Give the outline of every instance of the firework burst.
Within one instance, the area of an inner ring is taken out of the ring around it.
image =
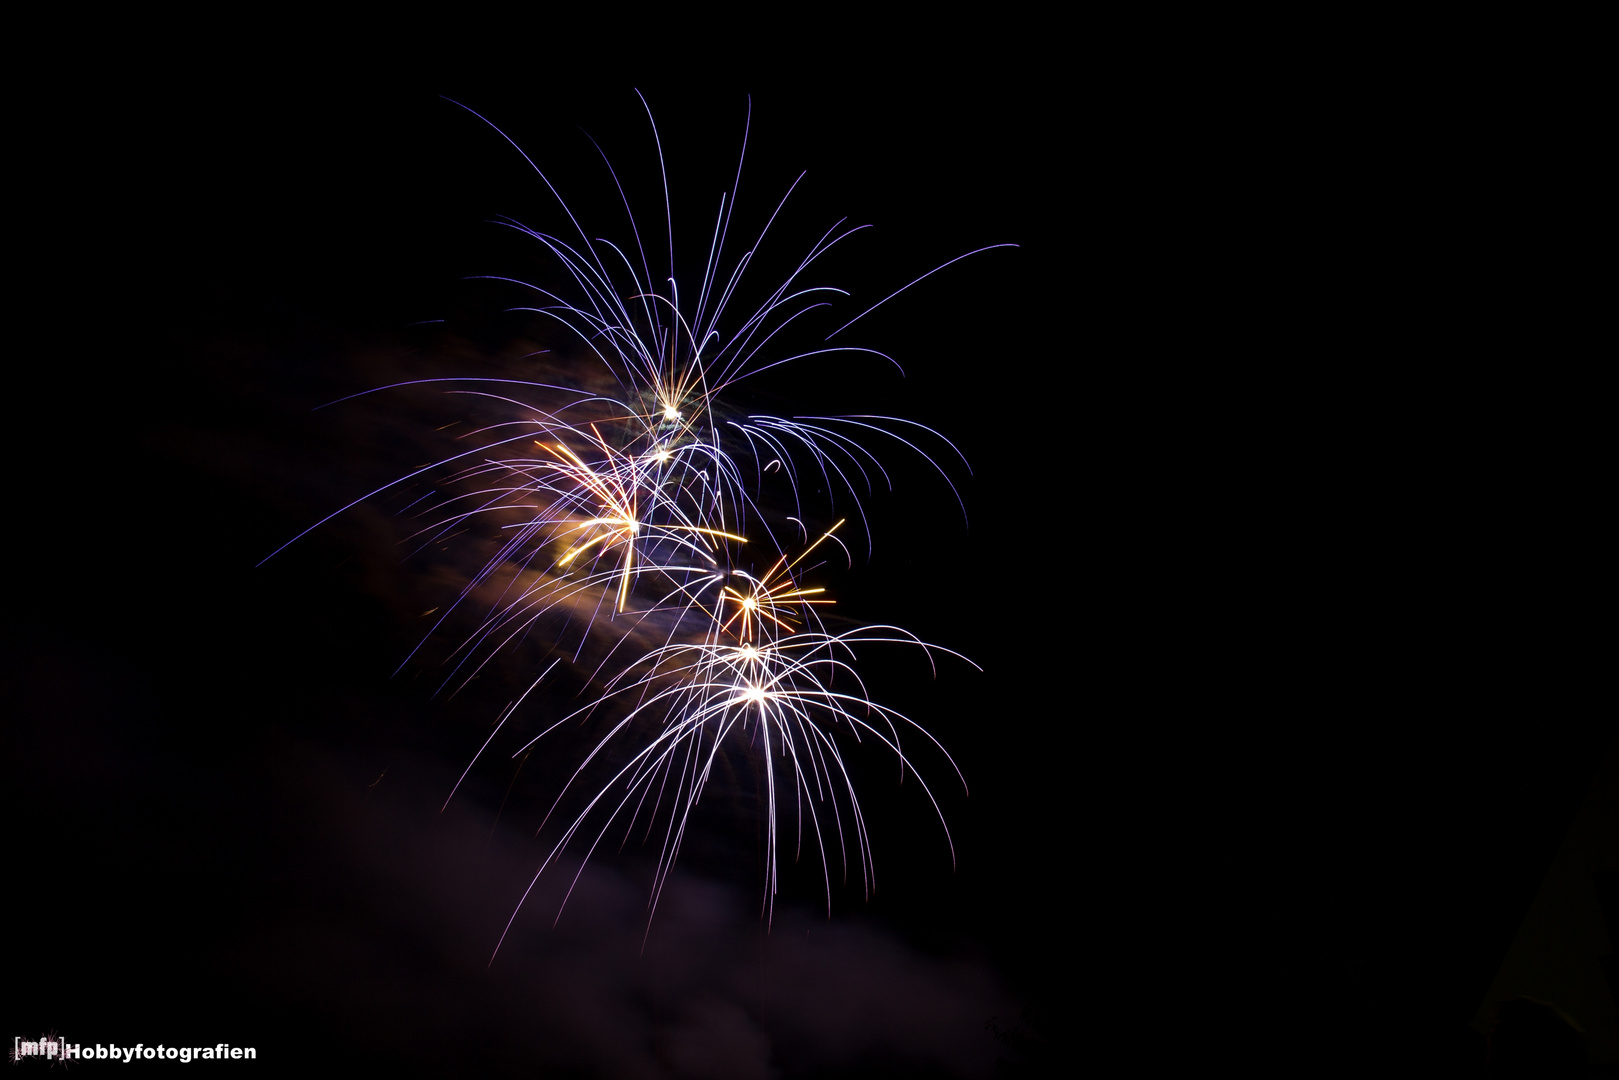
[[[557,795],[548,822],[571,793],[585,800],[542,861],[512,920],[543,873],[577,842],[587,861],[616,826],[659,847],[648,912],[655,908],[723,748],[736,747],[757,764],[766,840],[763,915],[773,910],[785,829],[791,824],[794,858],[812,850],[821,865],[829,911],[835,864],[847,880],[851,856],[867,894],[876,882],[869,835],[844,754],[866,741],[884,745],[940,809],[907,754],[913,736],[945,749],[911,718],[873,701],[856,669],[857,652],[891,644],[966,659],[891,625],[829,631],[822,616],[833,597],[806,578],[808,557],[842,546],[841,520],[812,542],[805,521],[848,499],[870,549],[872,532],[862,498],[893,482],[877,453],[862,441],[875,435],[920,456],[945,480],[965,521],[966,504],[929,443],[966,467],[966,457],[942,435],[915,421],[871,415],[779,417],[735,412],[721,395],[749,375],[836,351],[871,354],[900,367],[886,352],[826,342],[958,257],[911,281],[841,324],[812,349],[781,348],[846,291],[806,281],[824,255],[864,227],[837,221],[816,239],[760,302],[737,309],[750,269],[803,173],[783,193],[757,237],[738,255],[728,246],[747,143],[746,125],[733,188],[722,196],[698,287],[683,297],[676,282],[672,224],[666,275],[655,275],[641,229],[624,195],[632,243],[593,239],[543,171],[495,125],[468,109],[518,151],[559,203],[571,229],[562,237],[505,218],[500,223],[537,242],[570,289],[489,275],[534,297],[512,309],[562,326],[617,385],[610,392],[529,380],[413,380],[438,383],[509,411],[509,417],[462,435],[463,448],[352,502],[337,513],[409,482],[433,485],[408,508],[417,523],[408,538],[419,551],[442,543],[473,521],[489,526],[495,546],[423,640],[474,608],[474,625],[448,657],[444,688],[459,689],[520,640],[534,638],[558,657],[506,708],[467,773],[562,658],[578,662],[592,637],[608,642],[591,662],[589,703],[553,720],[511,755],[525,754],[558,727],[598,720],[606,726]],[[811,476],[830,505],[804,506]],[[578,640],[568,649],[559,622],[574,625]],[[624,189],[604,152],[601,157],[621,196]],[[598,785],[586,775],[604,768],[610,777]],[[673,220],[663,173],[665,220]]]
[[[768,920],[777,891],[781,808],[790,798],[795,829],[795,859],[804,853],[806,827],[821,865],[829,910],[833,875],[827,844],[830,832],[843,876],[847,879],[851,835],[863,886],[868,896],[876,877],[865,821],[839,745],[871,739],[887,747],[920,784],[950,836],[934,794],[915,772],[903,747],[902,728],[914,729],[949,759],[941,744],[907,716],[872,701],[855,668],[857,646],[901,644],[970,661],[893,626],[871,626],[839,634],[828,634],[812,606],[833,603],[822,588],[803,586],[793,575],[794,567],[835,532],[836,526],[790,562],[782,556],[761,578],[733,570],[735,584],[715,579],[713,606],[692,602],[708,618],[705,638],[655,647],[607,681],[606,692],[589,705],[553,724],[515,752],[524,753],[557,727],[623,701],[622,715],[573,773],[570,788],[614,740],[626,740],[639,747],[580,811],[537,871],[529,890],[598,811],[605,818],[589,847],[588,858],[621,818],[627,840],[644,820],[643,840],[658,834],[661,846],[649,909],[653,910],[678,854],[692,812],[728,739],[746,745],[761,765],[766,824],[764,914]]]

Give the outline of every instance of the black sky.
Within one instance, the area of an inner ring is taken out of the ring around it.
[[[1526,196],[1503,163],[1527,154],[1565,171],[1571,150],[1490,78],[1432,83],[1408,57],[1385,79],[1210,71],[1217,94],[1151,60],[1087,64],[1001,36],[895,61],[863,48],[813,66],[632,69],[503,44],[484,63],[298,50],[279,64],[214,56],[69,67],[25,128],[40,180],[40,303],[18,314],[30,372],[14,455],[22,568],[7,624],[15,710],[6,728],[15,969],[11,1034],[56,1026],[72,1038],[253,1044],[271,1061],[310,1054],[449,1076],[555,1069],[559,1075],[987,1075],[1000,1052],[985,1023],[1038,1035],[1064,1060],[1108,1035],[1145,1060],[1223,1039],[1323,1061],[1460,1040],[1612,730],[1587,690],[1595,643],[1583,630],[1595,520],[1581,478],[1596,439],[1574,408],[1584,383],[1555,314],[1568,299],[1521,275],[1546,242],[1521,214],[1482,215]],[[866,322],[861,343],[894,352],[907,376],[829,361],[828,385],[780,377],[758,392],[928,421],[968,452],[967,528],[924,469],[879,505],[872,561],[843,584],[851,611],[968,653],[986,672],[881,676],[961,761],[973,794],[946,798],[959,864],[911,793],[875,795],[878,896],[839,893],[829,922],[803,877],[764,939],[748,860],[695,856],[642,956],[637,857],[602,858],[558,931],[536,907],[492,970],[487,955],[538,859],[533,790],[503,810],[497,771],[443,816],[437,806],[485,734],[498,691],[445,705],[391,673],[415,641],[414,604],[434,586],[392,565],[363,520],[335,523],[258,570],[262,556],[397,467],[417,446],[370,411],[310,413],[314,405],[397,378],[501,367],[500,294],[461,279],[540,263],[488,222],[499,214],[561,230],[556,203],[510,147],[439,94],[480,110],[530,152],[580,213],[614,214],[583,127],[638,184],[651,174],[640,89],[653,108],[669,165],[678,244],[697,248],[731,179],[749,94],[754,112],[742,199],[755,212],[805,169],[791,227],[807,231],[845,216],[876,226],[829,277],[869,301],[967,249],[1009,241],[928,281]],[[1274,998],[1304,998],[1304,1021],[1279,1020]]]
[[[97,524],[63,529],[10,623],[21,710],[12,735],[16,834],[59,866],[22,891],[37,982],[14,1021],[91,1039],[256,1044],[270,1060],[311,1053],[450,1073],[540,1067],[604,1075],[818,1075],[828,1070],[985,1075],[998,1051],[988,1023],[1011,1029],[1055,999],[1053,950],[1079,882],[1054,879],[1047,862],[1069,798],[1053,788],[1076,716],[1073,698],[1046,702],[1019,673],[1066,648],[1020,625],[1017,564],[1034,539],[1008,506],[1041,499],[1038,466],[1054,415],[1024,403],[1064,393],[1050,345],[1057,221],[1047,99],[983,80],[859,78],[811,88],[796,78],[592,78],[550,67],[491,76],[195,64],[68,90],[44,142],[94,149],[61,179],[76,221],[54,253],[114,293],[51,308],[40,399],[111,418],[27,481],[43,516],[71,515],[82,484]],[[485,112],[542,165],[590,228],[621,236],[622,212],[582,128],[602,144],[629,185],[643,229],[664,230],[655,149],[637,86],[660,124],[682,262],[703,248],[720,192],[730,191],[752,94],[742,210],[757,228],[800,171],[809,170],[782,219],[780,265],[843,216],[878,227],[828,274],[853,294],[845,318],[950,258],[989,243],[1021,243],[957,265],[866,320],[863,341],[897,355],[908,375],[832,358],[811,376],[764,380],[757,391],[796,410],[892,413],[932,423],[968,451],[976,475],[955,468],[972,527],[936,475],[901,462],[899,497],[872,499],[875,552],[840,592],[854,618],[894,622],[973,657],[987,674],[956,665],[935,688],[918,658],[871,676],[882,698],[924,719],[963,764],[973,795],[950,794],[942,757],[926,761],[950,819],[958,866],[916,785],[862,761],[882,886],[871,900],[839,886],[829,922],[814,875],[791,870],[772,934],[763,935],[747,793],[716,791],[717,840],[690,846],[643,958],[644,859],[598,858],[558,931],[549,878],[491,971],[484,964],[543,850],[532,838],[556,764],[532,767],[494,824],[511,767],[478,775],[446,816],[437,807],[485,735],[505,689],[437,703],[412,678],[388,679],[415,642],[417,610],[445,601],[430,563],[407,571],[355,514],[256,569],[259,559],[345,501],[414,464],[408,417],[435,401],[310,413],[330,399],[412,375],[520,374],[500,352],[523,326],[497,314],[511,299],[465,276],[543,272],[544,259],[489,222],[501,214],[559,232],[567,221],[539,179],[500,137],[439,94]]]

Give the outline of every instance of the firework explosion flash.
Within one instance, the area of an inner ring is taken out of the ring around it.
[[[834,874],[848,880],[851,860],[867,895],[876,880],[867,827],[844,754],[856,743],[879,743],[897,759],[900,779],[913,776],[944,826],[937,799],[913,766],[906,740],[919,737],[943,754],[965,789],[961,771],[920,723],[871,699],[855,665],[867,647],[897,645],[972,662],[892,625],[830,630],[823,614],[836,600],[809,577],[830,551],[854,561],[840,536],[846,517],[812,537],[807,520],[828,520],[838,498],[847,499],[871,552],[871,525],[861,496],[893,481],[869,441],[874,435],[924,459],[948,486],[965,524],[967,509],[945,466],[968,461],[945,437],[915,421],[871,415],[778,417],[736,411],[722,394],[753,374],[832,353],[865,353],[900,367],[887,353],[832,340],[930,275],[989,247],[967,252],[913,279],[836,325],[810,348],[785,348],[847,292],[808,280],[819,259],[862,229],[839,220],[819,236],[756,306],[738,307],[755,261],[799,182],[790,184],[745,252],[732,252],[732,223],[746,155],[747,123],[730,192],[721,194],[698,287],[682,291],[676,279],[673,214],[663,173],[665,246],[639,223],[610,160],[600,153],[631,225],[627,243],[592,236],[534,160],[486,118],[460,105],[516,151],[555,198],[570,228],[558,236],[506,218],[500,223],[538,244],[569,288],[487,275],[533,298],[511,309],[559,324],[616,385],[607,391],[553,382],[445,377],[384,387],[437,383],[508,413],[460,437],[466,446],[347,504],[337,514],[389,492],[427,490],[409,502],[411,548],[437,548],[471,527],[489,529],[494,551],[443,610],[422,643],[460,617],[474,622],[448,659],[442,689],[453,694],[525,639],[546,643],[555,656],[503,712],[461,779],[496,741],[533,692],[564,660],[589,667],[589,703],[549,722],[509,754],[544,752],[544,737],[562,726],[601,722],[606,727],[558,793],[548,821],[581,786],[585,805],[562,815],[563,829],[512,914],[513,923],[536,882],[572,848],[588,859],[613,831],[659,845],[649,917],[675,864],[692,815],[725,748],[744,750],[758,769],[766,842],[762,909],[771,916],[787,830],[794,859],[810,851],[821,866],[829,912]],[[663,147],[647,107],[661,171]],[[808,500],[812,478],[828,505]]]

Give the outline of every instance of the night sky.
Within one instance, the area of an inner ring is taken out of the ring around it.
[[[1476,179],[1502,151],[1465,118],[1437,134],[1379,100],[1322,94],[1309,111],[1256,87],[1211,98],[1162,92],[1145,65],[1070,76],[995,39],[884,64],[866,50],[814,67],[634,71],[502,45],[485,65],[372,55],[85,65],[24,128],[40,168],[40,302],[19,312],[29,391],[15,402],[13,532],[23,551],[7,616],[8,1034],[259,1048],[261,1070],[318,1056],[401,1075],[988,1077],[1125,1053],[1142,1063],[1185,1054],[1328,1062],[1474,1052],[1469,1028],[1611,739],[1611,711],[1592,707],[1579,592],[1595,529],[1580,474],[1595,436],[1558,412],[1579,381],[1512,375],[1555,303],[1532,288],[1507,312],[1467,284],[1497,279],[1536,238],[1507,228],[1485,245],[1466,224],[1509,185]],[[435,691],[433,649],[394,676],[467,566],[452,547],[403,561],[390,506],[360,508],[257,563],[331,510],[424,462],[460,406],[431,390],[314,407],[392,381],[439,376],[523,377],[531,347],[555,345],[481,274],[544,276],[546,253],[490,222],[502,215],[560,234],[567,218],[521,156],[444,94],[493,119],[545,170],[592,235],[624,236],[622,209],[584,129],[613,159],[647,236],[664,237],[654,146],[636,87],[652,106],[669,170],[678,262],[695,276],[753,104],[739,215],[761,222],[801,170],[765,280],[840,218],[873,224],[822,270],[847,319],[921,273],[978,246],[1018,243],[953,265],[862,321],[846,340],[896,357],[812,357],[741,388],[742,406],[799,414],[878,413],[927,423],[964,450],[973,471],[950,465],[970,522],[937,474],[899,447],[882,451],[897,488],[870,496],[872,552],[829,572],[847,619],[897,623],[983,667],[874,655],[872,697],[922,721],[962,767],[969,796],[937,752],[919,756],[951,829],[956,865],[927,800],[879,754],[857,756],[880,887],[835,884],[829,918],[816,866],[789,866],[766,934],[752,778],[719,779],[649,931],[645,909],[653,847],[598,852],[554,928],[566,874],[545,876],[492,966],[489,955],[546,849],[534,834],[581,743],[483,761],[445,813],[439,808],[526,670],[518,653],[453,700]],[[1517,114],[1503,139],[1529,141],[1533,117]]]

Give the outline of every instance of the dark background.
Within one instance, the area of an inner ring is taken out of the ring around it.
[[[1030,44],[1034,30],[959,41],[830,48],[823,64],[652,65],[485,38],[473,63],[390,49],[65,61],[24,120],[37,270],[17,318],[21,368],[13,448],[17,602],[8,611],[7,783],[15,1034],[58,1028],[71,1039],[256,1044],[263,1067],[315,1054],[407,1072],[603,1074],[986,1075],[997,1055],[1038,1068],[1089,1056],[1331,1062],[1472,1052],[1467,1028],[1612,732],[1590,689],[1597,427],[1585,421],[1578,281],[1554,270],[1577,205],[1584,145],[1507,70],[1450,66],[1393,48],[1364,64],[1320,52],[1264,68]],[[743,203],[756,213],[808,168],[788,216],[805,237],[843,216],[878,226],[823,277],[851,290],[848,315],[961,251],[1014,242],[946,270],[861,323],[855,343],[891,351],[908,374],[833,360],[825,379],[765,379],[756,393],[927,421],[966,450],[968,528],[926,469],[901,466],[899,494],[875,500],[875,553],[840,589],[854,617],[895,622],[976,659],[985,673],[880,667],[883,698],[925,720],[961,764],[973,793],[943,797],[959,862],[914,791],[872,794],[879,892],[838,891],[828,921],[812,874],[793,879],[770,936],[760,934],[752,854],[694,858],[642,950],[644,870],[634,853],[602,858],[556,931],[534,905],[493,967],[484,965],[542,850],[530,838],[544,799],[492,767],[442,816],[442,797],[485,736],[500,693],[443,703],[393,671],[418,638],[415,601],[436,587],[396,566],[372,518],[341,519],[257,569],[265,553],[410,463],[425,397],[342,415],[313,406],[397,378],[509,369],[500,293],[460,280],[540,263],[487,221],[501,213],[560,232],[565,220],[519,156],[440,93],[489,115],[549,173],[579,214],[615,214],[582,126],[635,184],[650,176],[645,115],[631,87],[647,95],[664,140],[681,251],[698,250],[732,176],[748,94],[755,104]]]

